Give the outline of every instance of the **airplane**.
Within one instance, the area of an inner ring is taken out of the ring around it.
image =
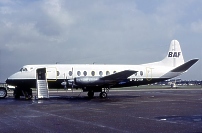
[[[105,99],[110,88],[126,87],[144,85],[166,80],[173,78],[180,75],[185,72],[194,64],[199,60],[197,58],[184,62],[184,60],[180,45],[180,43],[176,40],[172,40],[170,44],[169,50],[166,56],[163,60],[156,62],[138,65],[120,65],[82,64],[52,64],[30,65],[26,65],[22,67],[19,71],[7,78],[6,83],[13,86],[16,86],[14,93],[14,97],[17,98],[24,94],[31,98],[32,96],[32,88],[36,88],[36,80],[37,76],[36,71],[41,68],[46,68],[46,76],[48,84],[49,89],[56,88],[62,88],[67,87],[72,88],[78,88],[83,90],[83,92],[88,92],[87,94],[89,98],[94,98],[94,92],[100,92],[100,97]]]

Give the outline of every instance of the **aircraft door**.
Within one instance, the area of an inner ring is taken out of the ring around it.
[[[37,69],[36,71],[37,77],[36,75],[37,80],[46,80],[46,68],[39,68],[41,69]]]
[[[152,79],[152,68],[148,67],[146,69],[146,79],[149,81],[153,80]]]
[[[56,81],[57,79],[57,69],[54,67],[49,67],[46,69],[47,75],[47,81]]]

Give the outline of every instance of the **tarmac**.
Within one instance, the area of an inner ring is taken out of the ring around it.
[[[11,92],[9,93],[7,98],[3,99],[0,99],[0,132],[5,133],[9,133],[13,132],[17,133],[26,132],[33,133],[31,132],[43,133],[47,132],[52,133],[74,132],[75,133],[80,132],[87,133],[94,132],[92,133],[113,132],[124,132],[128,133],[132,132],[143,133],[153,132],[158,133],[162,132],[167,133],[202,133],[202,88],[170,89],[142,89],[125,88],[127,89],[115,90],[111,90],[108,94],[108,98],[104,99],[99,98],[99,93],[95,93],[95,98],[91,99],[88,98],[86,93],[77,91],[78,92],[54,91],[50,92],[50,99],[38,99],[26,100],[22,98],[18,100],[14,99]]]

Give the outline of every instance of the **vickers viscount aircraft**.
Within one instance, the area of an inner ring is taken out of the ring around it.
[[[45,68],[46,72],[46,77],[48,84],[49,89],[54,88],[62,88],[66,87],[73,88],[81,88],[84,92],[88,92],[88,97],[94,97],[94,92],[100,92],[100,97],[103,98],[107,97],[107,93],[110,88],[136,86],[154,83],[176,77],[185,72],[194,64],[199,60],[197,59],[193,59],[189,61],[185,62],[183,56],[179,42],[176,40],[172,40],[170,46],[169,50],[166,56],[163,60],[156,62],[138,65],[99,65],[93,64],[89,65],[75,64],[59,64],[29,65],[23,66],[20,70],[9,77],[5,82],[10,85],[16,86],[14,93],[15,98],[19,98],[21,94],[27,94],[32,98],[32,92],[31,88],[36,88],[36,80],[37,76],[36,71],[41,68]]]

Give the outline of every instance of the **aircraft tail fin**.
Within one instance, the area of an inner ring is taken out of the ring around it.
[[[176,40],[172,40],[170,46],[167,56],[161,61],[162,64],[168,66],[173,67],[177,67],[183,64],[184,64],[184,60],[180,45],[180,43]]]

